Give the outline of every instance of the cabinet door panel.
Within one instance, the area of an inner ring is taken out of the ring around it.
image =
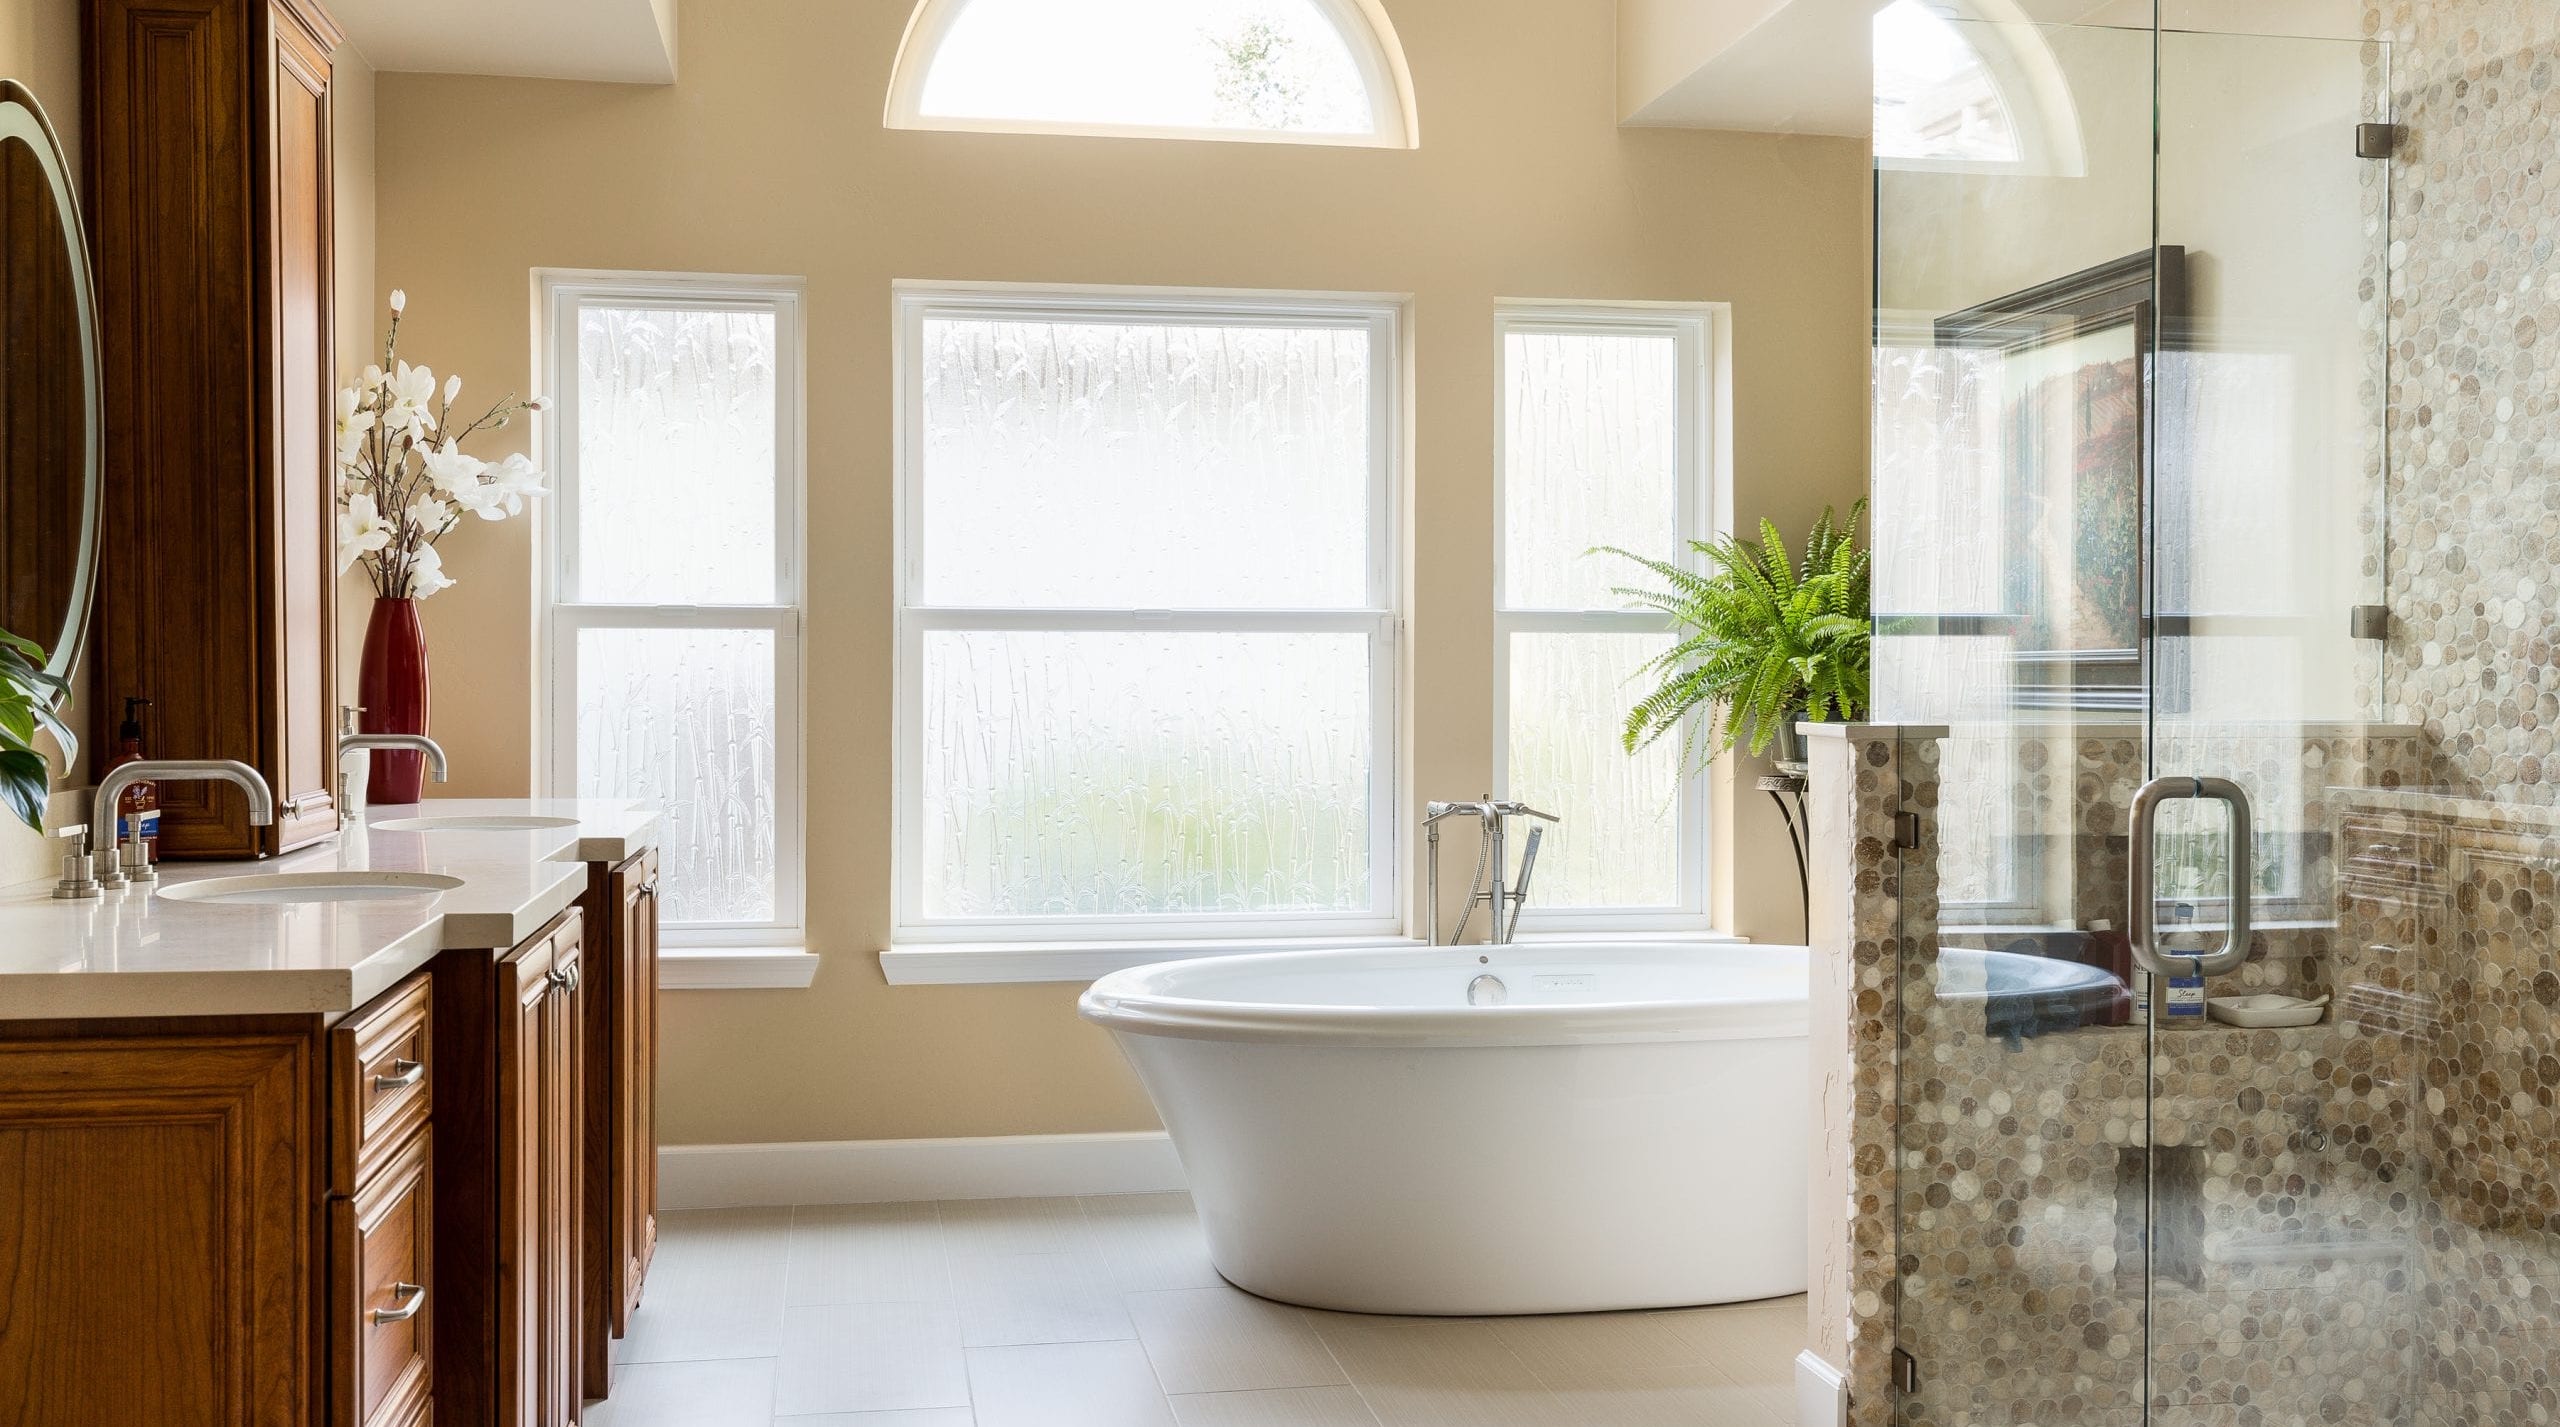
[[[544,1409],[545,1219],[546,1045],[553,994],[554,942],[547,938],[507,958],[498,969],[497,1106],[499,1203],[497,1283],[497,1404],[499,1427],[550,1427]]]
[[[576,1422],[585,1395],[583,1366],[584,1318],[582,1209],[585,1161],[582,1052],[585,991],[578,923],[572,922],[555,940],[552,996],[545,1015],[544,1154],[544,1297],[543,1372],[549,1422]]]
[[[629,1052],[625,1071],[629,1108],[626,1131],[627,1191],[622,1198],[621,1211],[626,1224],[624,1282],[621,1287],[617,1332],[638,1307],[656,1243],[657,1149],[654,1109],[657,1059],[659,932],[658,863],[654,851],[646,855],[631,880],[637,882],[627,903],[627,1008],[631,1027]]]
[[[499,1102],[498,1427],[563,1427],[578,1420],[583,1401],[581,1196],[583,1180],[581,919],[574,911],[544,936],[505,959],[499,969],[501,1023],[497,1040]]]
[[[309,1338],[319,1120],[311,1042],[293,1037],[0,1042],[0,1423],[150,1423],[157,1427],[218,1427],[303,1421],[315,1399],[317,1371]]]

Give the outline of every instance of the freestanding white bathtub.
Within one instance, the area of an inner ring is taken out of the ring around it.
[[[1437,1315],[1553,1313],[1730,1302],[1802,1292],[1807,1281],[1809,1091],[1806,950],[1786,947],[1596,943],[1240,955],[1139,967],[1103,977],[1081,998],[1083,1016],[1112,1030],[1146,1086],[1183,1159],[1216,1266],[1232,1283],[1264,1297],[1340,1311]]]

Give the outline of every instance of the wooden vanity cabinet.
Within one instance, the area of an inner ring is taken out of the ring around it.
[[[240,759],[264,774],[278,802],[273,826],[252,827],[245,799],[226,784],[186,782],[160,787],[162,857],[246,859],[303,846],[335,831],[335,645],[332,55],[343,34],[316,0],[86,0],[83,147],[101,337],[104,494],[94,643],[94,746],[110,748],[125,697],[153,699],[149,753],[158,757]]]
[[[454,949],[351,1015],[0,1022],[0,1425],[188,1427],[570,1427],[586,1399],[589,1028],[600,1000],[588,973],[614,955],[621,996],[654,983],[654,859],[596,869],[591,885],[614,889],[616,919],[591,955],[584,910],[572,906],[512,950]],[[617,1054],[641,1056],[627,1075],[647,1085],[650,1017],[624,1006]],[[646,1100],[614,1099],[633,1154],[653,1153]],[[647,1265],[647,1200],[624,1198],[638,1209],[633,1273]]]
[[[610,1388],[610,1340],[623,1336],[638,1305],[656,1241],[656,1135],[654,1118],[659,903],[657,853],[650,849],[618,865],[592,863],[585,908],[589,925],[601,929],[588,961],[586,1021],[583,1380],[588,1398],[603,1398]]]

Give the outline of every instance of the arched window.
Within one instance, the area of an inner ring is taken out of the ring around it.
[[[1374,0],[923,0],[912,19],[893,75],[886,116],[890,127],[1230,139],[1412,148],[1417,140],[1409,76],[1391,28]]]
[[[2044,174],[2078,174],[2083,166],[2080,126],[2068,78],[2036,25],[2011,0],[1891,0],[1874,16],[1874,156],[1887,167],[2015,170]]]

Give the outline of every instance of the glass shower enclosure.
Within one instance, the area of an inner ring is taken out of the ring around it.
[[[2469,20],[2398,44],[2385,7],[2262,6],[1894,4],[1877,18],[1874,480],[1877,719],[1897,726],[1905,826],[1896,984],[1894,1400],[1886,1420],[1923,1424],[2502,1424],[2560,1420],[2560,1079],[2554,818],[2538,766],[2552,646],[2550,524],[2560,485],[2531,465],[2490,470],[2488,426],[2560,420],[2519,306],[2466,354],[2409,267],[2432,250],[2448,272],[2473,243],[2492,298],[2548,281],[2549,244],[2495,242],[2497,167],[2447,176],[2496,99],[2484,90],[2482,36],[2517,55],[2489,73],[2522,96],[2550,86],[2552,25],[2503,0],[2442,0]],[[2529,538],[2470,539],[2521,502]]]

